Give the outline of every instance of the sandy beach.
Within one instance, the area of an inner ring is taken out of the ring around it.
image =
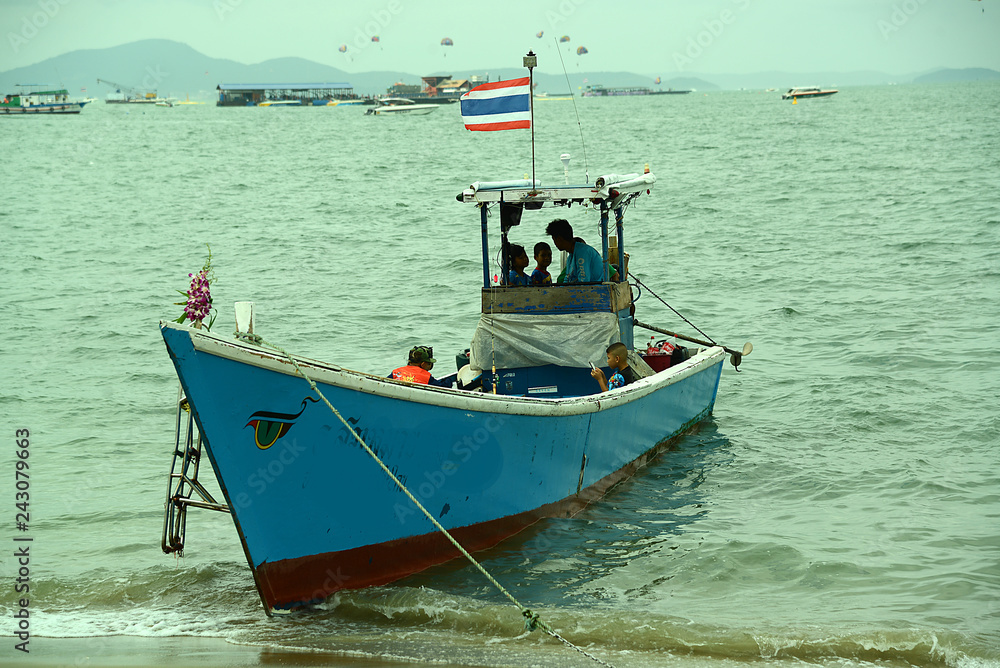
[[[330,653],[284,650],[233,644],[218,638],[186,637],[169,637],[157,638],[126,636],[83,638],[32,638],[29,645],[30,653],[26,654],[11,649],[2,653],[0,665],[37,666],[51,667],[62,666],[84,666],[92,668],[156,667],[169,665],[176,668],[199,666],[251,667],[256,666],[349,666],[369,668],[396,668],[415,664],[345,657]]]

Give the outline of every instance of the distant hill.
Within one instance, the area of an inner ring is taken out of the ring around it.
[[[913,83],[945,83],[979,81],[995,81],[1000,80],[1000,72],[991,69],[981,68],[966,68],[964,69],[943,69],[939,70],[919,76],[913,79]]]
[[[48,83],[64,85],[74,96],[85,86],[88,95],[100,98],[113,91],[113,87],[97,83],[97,78],[144,90],[157,90],[159,94],[204,99],[215,99],[215,87],[220,83],[322,82],[351,83],[359,94],[381,93],[394,82],[404,80],[409,83],[419,83],[420,77],[404,72],[369,72],[361,74],[350,74],[338,69],[300,58],[280,58],[249,65],[230,60],[211,58],[184,44],[168,40],[144,40],[105,49],[75,51],[32,65],[0,73],[0,93],[8,92],[17,83]]]
[[[709,77],[723,89],[730,90],[775,88],[781,90],[803,86],[821,86],[825,87],[882,85],[909,81],[911,75],[894,75],[878,71],[860,70],[861,71],[839,72],[828,71],[814,72],[767,71],[745,74],[714,74]]]
[[[326,82],[349,83],[359,95],[380,94],[397,81],[418,85],[423,75],[452,75],[459,80],[474,75],[486,76],[488,72],[452,71],[425,72],[381,71],[351,73],[312,61],[294,57],[278,58],[250,65],[226,59],[211,58],[184,44],[168,40],[144,40],[105,49],[75,51],[32,65],[0,73],[0,93],[11,91],[17,83],[49,83],[65,86],[72,95],[80,95],[80,88],[86,88],[86,95],[101,98],[114,91],[113,86],[97,83],[98,78],[141,90],[156,90],[159,94],[207,100],[216,99],[215,87],[221,83]],[[582,72],[551,74],[535,71],[536,91],[554,93],[577,92],[586,85],[627,86],[654,86],[655,77],[628,72]],[[663,82],[661,87],[719,90],[716,85],[703,79],[687,77]],[[497,68],[488,70],[490,80],[524,77],[525,69]]]
[[[0,95],[11,91],[17,83],[44,83],[65,86],[73,96],[82,95],[81,88],[86,88],[85,95],[102,98],[115,89],[111,86],[97,83],[98,78],[134,88],[157,91],[160,95],[207,100],[216,99],[216,86],[221,83],[316,83],[321,82],[348,83],[361,95],[381,94],[396,81],[418,85],[422,75],[452,75],[458,79],[487,75],[493,80],[526,76],[524,69],[498,68],[487,71],[448,71],[428,72],[380,71],[352,73],[298,57],[279,58],[253,64],[209,57],[184,44],[168,40],[145,40],[104,49],[74,51],[33,65],[0,72]],[[778,88],[809,85],[838,86],[880,85],[889,83],[992,80],[1000,78],[1000,72],[987,69],[943,70],[915,75],[892,75],[875,71],[797,73],[777,71],[746,74],[716,74],[684,73],[673,77],[669,71],[656,74],[639,74],[631,72],[609,72],[533,73],[537,91],[551,94],[576,93],[586,85],[623,86],[646,86],[651,88],[705,91]],[[664,79],[659,86],[653,83],[658,74]]]
[[[719,86],[700,78],[692,77],[678,77],[665,80],[658,86],[654,89],[663,90],[671,89],[676,90],[714,91],[719,90]]]
[[[414,73],[399,71],[380,71],[352,73],[305,59],[293,57],[280,58],[249,65],[226,59],[211,58],[184,44],[168,40],[143,40],[106,49],[74,51],[36,64],[0,73],[0,93],[11,91],[17,83],[49,83],[65,86],[72,95],[80,95],[80,88],[86,88],[86,95],[102,98],[115,89],[111,86],[97,83],[98,78],[141,90],[156,90],[159,94],[207,100],[215,99],[217,85],[221,83],[326,82],[349,83],[359,95],[380,94],[397,81],[418,85],[423,75],[452,75],[459,80],[477,74],[483,77],[488,72],[447,71]],[[589,83],[619,86],[653,86],[653,77],[626,72],[602,73],[585,72],[569,74],[569,89],[576,91]],[[535,72],[536,91],[567,92],[567,76]],[[490,80],[525,77],[524,69],[498,68],[489,70]],[[699,89],[715,89],[711,83],[701,82]]]
[[[586,86],[602,85],[612,87],[637,87],[641,86],[664,90],[668,88],[680,89],[719,90],[719,86],[699,78],[689,77],[664,80],[659,86],[654,83],[656,77],[628,72],[589,72],[562,74],[549,74],[535,71],[533,78],[537,85],[536,90],[552,94],[567,92],[567,77],[571,91],[577,93]],[[488,70],[491,79],[506,79],[526,76],[524,69],[501,68]]]

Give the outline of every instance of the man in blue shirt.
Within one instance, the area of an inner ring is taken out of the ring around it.
[[[577,283],[600,282],[604,280],[604,270],[603,261],[600,253],[582,241],[574,237],[572,227],[566,219],[555,219],[547,226],[546,233],[552,237],[554,245],[560,250],[570,254],[563,283]]]

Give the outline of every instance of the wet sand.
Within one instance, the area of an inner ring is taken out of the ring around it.
[[[220,638],[176,637],[157,638],[126,636],[109,636],[86,638],[56,638],[32,637],[29,644],[30,653],[25,654],[10,647],[0,653],[0,665],[53,667],[60,666],[84,666],[89,668],[157,667],[167,666],[184,668],[198,666],[252,667],[257,666],[349,666],[357,668],[398,668],[422,664],[347,657],[326,653],[275,649],[232,644]]]

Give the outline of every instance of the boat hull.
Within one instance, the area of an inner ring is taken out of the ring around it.
[[[792,94],[788,93],[782,94],[782,100],[793,99],[817,98],[830,96],[840,91],[832,90],[824,91],[804,93]]]
[[[389,479],[346,427],[315,396],[286,359],[263,350],[170,323],[160,327],[179,377],[207,443],[206,448],[229,506],[266,610],[292,608],[324,599],[339,590],[385,584],[453,558],[459,554]],[[510,397],[412,385],[305,360],[299,362],[354,430],[430,512],[471,552],[491,546],[546,516],[571,516],[635,471],[667,441],[712,413],[725,353],[715,347],[678,366],[610,393],[562,399]]]
[[[77,103],[66,103],[64,104],[51,104],[35,105],[27,107],[0,105],[0,114],[7,115],[39,115],[62,114],[79,114],[85,104]]]
[[[433,104],[415,104],[411,105],[390,106],[377,107],[372,110],[372,115],[424,115],[432,112],[439,108],[439,105]]]
[[[661,95],[676,95],[687,94],[691,92],[690,90],[652,90],[648,88],[591,88],[582,93],[582,97],[609,97],[632,96]]]

